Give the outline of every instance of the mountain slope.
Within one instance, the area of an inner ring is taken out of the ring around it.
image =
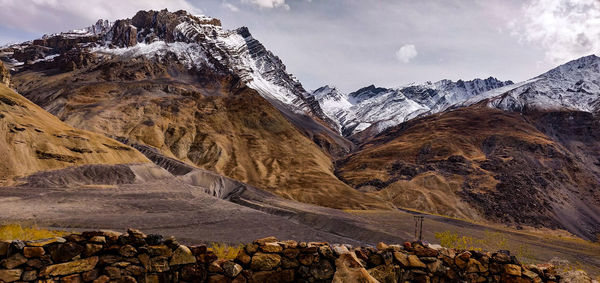
[[[491,90],[452,106],[452,110],[411,120],[386,130],[373,137],[362,135],[365,140],[356,151],[337,163],[337,175],[349,185],[400,206],[471,219],[483,219],[518,226],[523,225],[564,229],[593,241],[600,229],[600,137],[597,131],[600,126],[597,107],[600,96],[600,57],[588,56],[567,63],[528,81]]]
[[[103,136],[74,128],[62,122],[44,110],[0,83],[0,131],[2,138],[0,142],[0,185],[8,185],[13,183],[19,178],[43,170],[57,169],[86,164],[113,164],[146,163],[150,162],[142,154],[129,147]]]
[[[570,113],[551,112],[528,116],[493,109],[483,106],[473,106],[413,120],[385,131],[361,145],[358,151],[338,163],[338,176],[356,188],[393,202],[399,206],[470,219],[484,219],[514,225],[523,225],[564,229],[591,240],[599,232],[600,216],[600,166],[598,150],[600,143],[592,129],[599,125],[599,120],[594,118],[581,127],[561,128],[566,124],[583,123],[592,116],[580,112]],[[582,154],[593,153],[587,160],[581,158]]]
[[[231,73],[239,78],[240,83],[256,90],[273,105],[304,134],[312,139],[331,155],[340,155],[350,150],[352,144],[327,126],[332,123],[322,112],[319,105],[293,76],[287,73],[286,68],[279,58],[266,49],[262,44],[253,37],[245,27],[234,30],[223,29],[219,20],[202,16],[193,16],[184,11],[172,12],[163,11],[140,11],[131,19],[118,20],[112,24],[101,20],[95,25],[85,29],[45,36],[41,39],[4,49],[5,61],[12,61],[18,69],[20,65],[29,65],[38,62],[53,64],[58,63],[63,71],[73,70],[89,63],[89,53],[100,57],[117,56],[125,58],[159,58],[164,61],[176,60],[189,69],[202,69],[206,71]]]
[[[326,128],[307,115],[278,109],[257,91],[246,86],[251,83],[223,62],[227,56],[221,48],[212,48],[219,43],[191,32],[177,21],[200,21],[199,28],[211,30],[221,30],[205,19],[185,14],[162,12],[140,12],[133,19],[115,23],[107,34],[112,36],[111,45],[80,43],[50,60],[21,65],[14,75],[14,86],[27,97],[69,124],[117,138],[152,147],[166,156],[231,177],[295,200],[338,208],[390,208],[386,203],[356,191],[336,178],[328,152],[336,152],[338,144],[321,131]],[[184,35],[195,44],[183,41],[167,42]],[[144,42],[126,47],[134,38],[126,34],[137,36],[134,40]],[[148,43],[152,38],[163,39]],[[307,131],[313,132],[313,136],[306,135]],[[145,25],[148,20],[153,28]],[[170,32],[174,25],[177,32]],[[146,20],[143,15],[152,15]]]

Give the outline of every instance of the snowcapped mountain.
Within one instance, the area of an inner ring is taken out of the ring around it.
[[[207,68],[221,71],[225,69],[239,76],[244,84],[256,90],[281,111],[304,114],[323,120],[327,120],[318,103],[304,89],[298,80],[287,72],[285,66],[280,59],[267,49],[251,35],[248,29],[244,27],[234,30],[223,29],[219,20],[204,16],[193,16],[184,11],[173,12],[164,11],[140,11],[131,19],[119,20],[112,22],[101,20],[91,27],[56,34],[46,35],[40,39],[5,48],[1,54],[4,61],[12,63],[9,67],[17,67],[42,61],[52,61],[67,51],[82,48],[99,57],[121,56],[134,58],[140,56],[165,60],[177,60],[191,68],[202,69]]]
[[[511,111],[544,110],[565,110],[595,113],[600,112],[600,58],[594,55],[590,55],[571,61],[530,80],[518,84],[513,87],[485,93],[479,97],[467,101],[462,105],[470,105],[488,99],[488,106]]]
[[[325,114],[335,121],[339,130],[346,136],[356,134],[372,126],[370,134],[376,134],[388,128],[417,117],[442,112],[448,109],[472,105],[486,100],[489,107],[512,111],[543,110],[571,110],[595,113],[600,111],[600,58],[592,54],[567,63],[529,80],[515,84],[511,81],[500,81],[492,77],[485,79],[476,79],[469,81],[456,81],[444,80],[392,89],[369,86],[349,94],[344,94],[331,87],[322,87],[312,93],[320,104]]]
[[[325,114],[338,123],[337,127],[344,135],[349,136],[362,131],[374,125],[376,133],[421,115],[439,113],[458,103],[463,102],[484,92],[511,84],[511,81],[500,81],[491,77],[487,79],[477,79],[469,81],[456,81],[444,80],[433,83],[429,82],[421,85],[412,85],[392,89],[376,87],[372,85],[358,90],[349,94],[342,94],[334,88],[328,86],[317,89],[312,94],[319,103]]]

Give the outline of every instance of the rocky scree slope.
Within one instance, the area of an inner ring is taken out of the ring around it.
[[[71,125],[155,148],[164,156],[180,160],[190,165],[214,171],[294,200],[338,208],[390,208],[386,203],[356,191],[336,178],[328,152],[344,152],[336,141],[320,131],[325,128],[307,115],[299,115],[293,111],[285,112],[275,107],[257,91],[247,86],[252,84],[224,63],[229,51],[218,47],[229,43],[218,42],[231,36],[238,39],[244,38],[236,32],[223,31],[212,19],[194,17],[183,12],[171,13],[164,11],[141,11],[132,20],[116,21],[103,36],[112,38],[110,44],[105,39],[88,43],[99,35],[87,35],[76,37],[72,47],[56,56],[42,61],[30,60],[21,66],[14,65],[14,86],[27,97]],[[26,44],[11,51],[13,55],[30,49],[57,50],[43,45],[51,42],[50,37],[37,44]],[[70,36],[57,35],[65,41],[56,40],[59,46],[68,45]],[[308,137],[298,123],[307,127],[314,135]],[[171,41],[182,37],[189,41]]]

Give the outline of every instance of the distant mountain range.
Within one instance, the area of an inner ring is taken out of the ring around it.
[[[295,201],[341,209],[384,209],[406,208],[493,223],[562,229],[591,240],[600,231],[600,141],[598,113],[600,109],[600,58],[593,55],[574,60],[524,82],[501,81],[495,78],[430,82],[395,88],[369,86],[347,94],[327,85],[309,93],[288,71],[282,61],[252,36],[247,28],[225,30],[218,19],[163,10],[138,12],[134,17],[113,22],[101,20],[91,27],[47,36],[0,49],[0,58],[11,74],[10,81],[5,70],[0,77],[21,95],[61,120],[50,123],[67,131],[84,131],[76,136],[88,139],[90,144],[73,145],[63,140],[47,139],[45,144],[36,143],[37,136],[13,137],[10,127],[24,128],[37,115],[49,121],[55,118],[32,105],[25,107],[35,113],[0,104],[3,115],[12,119],[1,119],[7,142],[4,164],[14,164],[18,156],[33,165],[22,170],[3,169],[5,184],[17,182],[38,171],[99,163],[122,164],[151,161],[191,183],[206,186],[195,170],[208,170]],[[111,154],[118,139],[131,152],[109,160],[101,157],[99,144],[109,144],[106,154]],[[67,156],[69,146],[76,151],[68,155],[77,159],[43,161],[51,157]],[[23,155],[14,144],[18,141],[28,144],[30,153]],[[3,90],[8,100],[25,100],[7,90]],[[49,133],[54,130],[32,124],[33,128]]]

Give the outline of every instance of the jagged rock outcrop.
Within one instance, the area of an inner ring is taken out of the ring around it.
[[[3,84],[7,86],[10,86],[10,72],[7,70],[2,61],[0,61],[0,84]]]
[[[107,37],[111,39],[111,44],[120,47],[126,47],[133,46],[137,44],[137,28],[132,25],[132,20],[117,20],[114,24]]]

